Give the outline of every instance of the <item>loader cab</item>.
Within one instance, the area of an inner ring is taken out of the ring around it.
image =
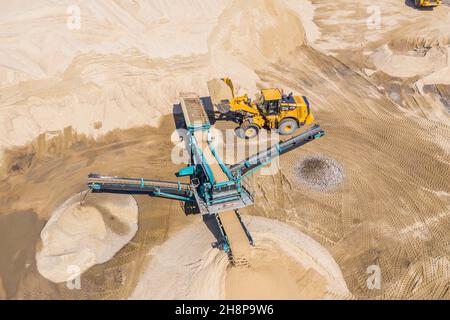
[[[282,92],[278,89],[264,89],[262,90],[261,91],[261,95],[258,104],[263,114],[268,116],[273,115],[278,115],[280,112],[280,101],[282,97]]]

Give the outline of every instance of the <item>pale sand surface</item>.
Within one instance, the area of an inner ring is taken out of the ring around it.
[[[38,3],[27,1],[3,2],[0,7],[0,152],[2,159],[0,171],[1,256],[0,275],[2,285],[7,298],[52,298],[101,299],[129,297],[138,285],[144,270],[156,261],[157,256],[147,254],[173,237],[196,217],[185,216],[179,202],[137,196],[139,227],[134,238],[105,263],[93,265],[83,273],[83,290],[71,291],[42,277],[36,266],[35,251],[42,249],[38,233],[61,204],[84,189],[87,174],[94,171],[114,175],[169,179],[183,166],[170,161],[170,151],[173,146],[169,139],[174,127],[171,113],[181,91],[193,91],[203,96],[208,94],[207,81],[229,75],[234,80],[238,93],[249,92],[251,96],[261,87],[278,87],[307,96],[317,119],[326,132],[326,136],[282,158],[280,174],[273,176],[256,175],[256,207],[247,209],[252,214],[284,222],[319,242],[338,265],[346,287],[357,298],[449,298],[448,230],[450,223],[449,155],[450,151],[450,89],[448,75],[450,6],[442,6],[433,10],[417,10],[397,0],[380,0],[381,16],[379,27],[366,24],[373,1],[282,0],[228,1],[117,1],[107,5],[100,0],[81,4],[82,24],[78,31],[66,28],[68,1],[43,1]],[[346,174],[344,182],[333,192],[318,192],[298,183],[292,168],[302,154],[324,154],[342,164]],[[210,280],[189,282],[194,291],[178,290],[180,296],[225,297],[225,288],[210,293],[227,282],[214,272],[225,276],[223,254],[211,247],[206,237],[202,269],[216,264]],[[367,266],[378,264],[384,274],[381,290],[369,290],[366,284]],[[268,256],[272,267],[290,270],[292,255]],[[321,288],[320,282],[298,280],[302,275],[275,269],[285,277]],[[322,275],[333,268],[322,260],[322,264],[309,264]],[[104,228],[86,227],[95,237],[104,234]],[[256,277],[260,269],[268,272],[267,263],[255,264]],[[283,251],[303,248],[307,243],[299,242]],[[343,292],[341,280],[334,286],[331,292]],[[98,214],[86,220],[97,226]],[[277,247],[288,246],[291,241],[277,241]],[[185,252],[189,246],[179,246],[177,252]],[[298,264],[309,266],[305,258]],[[335,272],[327,278],[339,279]],[[270,240],[276,232],[269,232],[267,236]]]

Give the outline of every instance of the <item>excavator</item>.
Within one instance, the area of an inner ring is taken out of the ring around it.
[[[239,137],[247,139],[251,139],[257,136],[261,129],[277,130],[280,135],[291,135],[302,125],[309,124],[314,121],[314,117],[311,112],[310,104],[308,100],[305,96],[295,96],[291,93],[286,96],[281,89],[275,88],[262,89],[260,95],[253,101],[245,94],[241,96],[236,96],[233,83],[230,78],[223,78],[222,81],[228,86],[231,93],[231,98],[215,97],[210,93],[216,109],[223,118],[230,119],[241,125],[237,131]]]
[[[442,1],[440,0],[414,0],[414,3],[415,7],[419,8],[430,7],[436,7],[440,5]]]

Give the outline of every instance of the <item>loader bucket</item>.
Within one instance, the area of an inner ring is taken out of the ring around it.
[[[226,113],[227,109],[229,112],[229,103],[233,98],[233,93],[232,89],[224,80],[220,79],[213,79],[209,81],[208,80],[207,84],[212,103],[214,106],[215,111],[222,113]]]

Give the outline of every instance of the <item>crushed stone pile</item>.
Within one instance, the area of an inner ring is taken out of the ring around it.
[[[340,185],[341,185],[345,177],[344,167],[334,159],[323,155],[315,154],[313,155],[308,155],[300,158],[294,169],[295,175],[297,182],[320,191],[331,191],[335,189]]]

